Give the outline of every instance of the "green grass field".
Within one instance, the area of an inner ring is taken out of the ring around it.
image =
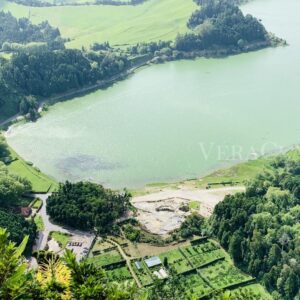
[[[121,266],[121,267],[110,270],[107,270],[106,273],[109,279],[113,281],[122,282],[120,281],[132,280],[132,277],[130,272],[126,264],[125,266]]]
[[[255,160],[251,160],[246,162],[240,163],[229,168],[221,169],[214,172],[209,175],[204,177],[197,181],[197,185],[201,187],[207,186],[208,184],[215,183],[219,183],[221,186],[223,182],[237,182],[242,184],[246,181],[255,177],[259,173],[265,170],[271,169],[269,165],[270,157],[262,157]]]
[[[41,207],[43,203],[41,199],[36,199],[32,205],[32,208],[36,209],[40,209],[40,207]]]
[[[59,232],[51,232],[50,234],[51,238],[52,238],[56,241],[57,241],[61,248],[65,248],[69,242],[71,237],[70,235]]]
[[[191,201],[189,204],[189,209],[195,210],[199,210],[200,206],[200,202],[198,201]]]
[[[101,5],[93,6],[89,5],[85,6],[70,6],[48,7],[44,8],[23,6],[7,1],[1,1],[0,7],[6,11],[10,11],[16,17],[29,17],[33,23],[39,23],[43,21],[48,20],[52,26],[58,27],[64,37],[72,39],[66,46],[73,48],[87,47],[94,42],[102,42],[109,41],[111,45],[135,44],[139,42],[165,40],[174,40],[177,34],[188,31],[186,24],[188,19],[192,13],[197,7],[193,0],[148,0],[144,4],[133,6],[117,6]]]
[[[39,231],[43,231],[44,229],[44,224],[41,216],[37,215],[34,217],[34,221],[37,227],[38,232]]]
[[[53,179],[42,173],[27,163],[11,148],[9,148],[10,154],[13,159],[14,159],[11,163],[7,165],[9,172],[18,176],[23,177],[30,181],[32,185],[32,191],[36,193],[41,193],[50,192],[57,188],[57,182]]]
[[[99,255],[94,256],[90,256],[88,259],[88,262],[93,264],[96,266],[101,266],[101,267],[110,265],[111,264],[118,263],[123,261],[123,259],[119,252],[117,250],[113,250]]]

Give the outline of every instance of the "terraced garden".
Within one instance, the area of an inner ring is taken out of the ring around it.
[[[159,262],[151,266],[147,260],[150,256],[142,257],[134,257],[129,259],[131,270],[119,252],[118,248],[114,243],[109,240],[98,240],[93,247],[88,259],[92,263],[105,269],[109,278],[119,282],[126,281],[134,281],[133,275],[136,275],[137,279],[143,288],[149,288],[153,283],[155,278],[165,272],[167,277],[174,272],[181,277],[187,290],[187,294],[196,296],[199,299],[213,299],[215,293],[219,291],[228,290],[228,293],[235,299],[267,300],[271,298],[260,285],[256,283],[254,278],[242,272],[234,266],[228,255],[215,241],[204,238],[199,238],[186,245],[164,252],[162,247],[162,251],[158,256]],[[128,245],[123,238],[115,239],[124,250]],[[247,295],[248,298],[238,298]]]
[[[126,264],[122,265],[124,266],[119,266],[110,270],[107,270],[106,272],[110,280],[120,282],[122,281],[133,280],[132,276]]]
[[[146,265],[142,260],[138,260],[141,264],[141,268],[139,269],[136,267],[135,262],[137,260],[133,260],[132,262],[131,260],[131,264],[133,268],[133,269],[137,276],[141,284],[145,287],[151,285],[153,282],[153,280],[150,272]]]
[[[113,250],[109,251],[99,255],[94,255],[88,258],[88,261],[93,264],[100,267],[106,267],[110,265],[120,263],[123,261],[124,261],[122,257],[118,251],[116,250]]]

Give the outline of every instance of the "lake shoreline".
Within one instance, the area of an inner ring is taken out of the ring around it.
[[[261,41],[249,44],[242,49],[238,47],[228,47],[205,50],[193,51],[181,51],[181,56],[177,58],[165,56],[166,57],[156,57],[153,55],[148,54],[148,58],[144,62],[143,60],[125,71],[118,74],[109,79],[100,81],[95,84],[76,89],[60,94],[55,95],[48,98],[41,99],[39,102],[39,112],[43,110],[44,105],[54,105],[57,103],[72,100],[77,97],[82,97],[98,90],[103,90],[112,86],[116,83],[127,79],[134,74],[140,69],[144,67],[150,67],[154,65],[177,61],[204,59],[224,59],[229,57],[261,50],[268,48],[272,48],[289,45],[284,39],[278,38],[274,35],[269,34],[269,38],[265,41]],[[19,113],[0,122],[0,128],[6,130],[17,121],[21,117],[21,121],[28,121],[24,116]],[[40,115],[39,118],[43,116]]]

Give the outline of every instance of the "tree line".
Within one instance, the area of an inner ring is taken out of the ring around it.
[[[33,42],[45,43],[51,49],[57,49],[64,48],[64,41],[61,37],[60,32],[58,28],[54,28],[46,21],[43,22],[37,25],[31,23],[28,18],[22,18],[18,19],[13,16],[10,12],[6,12],[0,11],[0,50],[2,47],[2,51],[11,51],[15,47],[12,43],[23,44],[27,44]]]
[[[126,56],[114,50],[101,52],[86,52],[74,49],[63,49],[54,51],[48,50],[39,52],[23,52],[14,54],[10,60],[3,61],[0,65],[0,82],[2,82],[0,89],[0,110],[9,109],[15,113],[19,111],[24,115],[29,114],[29,119],[36,119],[37,115],[38,100],[44,97],[49,97],[53,95],[60,94],[94,84],[98,81],[109,79],[128,69],[130,65]]]
[[[212,227],[213,233],[218,239],[223,247],[228,250],[237,265],[245,271],[258,278],[272,294],[275,299],[281,299],[285,300],[298,299],[300,295],[300,229],[299,225],[300,217],[300,162],[279,156],[273,163],[274,171],[258,175],[256,179],[248,183],[246,192],[226,197],[224,201],[218,204],[214,211],[212,219]]]
[[[223,0],[213,0],[211,1],[203,0],[198,2],[202,7],[194,12],[188,21],[187,26],[194,31],[193,32],[178,36],[176,40],[176,49],[187,51],[192,50],[202,50],[214,47],[232,47],[241,49],[247,45],[256,42],[267,42],[269,38],[266,30],[262,24],[257,19],[250,15],[244,15],[240,8],[233,1]]]
[[[58,191],[53,193],[47,200],[47,212],[53,221],[70,226],[74,228],[88,231],[89,230],[97,230],[98,233],[105,234],[114,231],[115,226],[115,221],[119,218],[123,217],[130,207],[130,196],[126,191],[123,193],[116,193],[110,190],[104,188],[100,185],[88,182],[83,182],[73,183],[67,182],[64,184],[60,184]]]
[[[23,178],[10,174],[5,164],[9,159],[9,152],[4,138],[0,134],[0,227],[5,227],[10,233],[9,239],[15,243],[20,244],[25,236],[29,236],[26,253],[30,253],[32,247],[36,236],[36,224],[31,220],[26,220],[23,216],[18,213],[17,209],[21,204],[21,199],[23,195],[31,191],[31,186],[30,182]]]

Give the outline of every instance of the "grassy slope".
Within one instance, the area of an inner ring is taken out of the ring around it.
[[[270,165],[270,161],[273,160],[276,155],[271,155],[273,156],[269,156],[258,158],[257,160],[253,160],[238,164],[226,169],[221,169],[213,173],[198,180],[194,181],[197,186],[201,186],[203,187],[210,183],[219,183],[232,181],[233,182],[244,183],[244,182],[253,178],[259,173],[270,170],[271,172],[272,168]],[[284,155],[289,158],[295,160],[300,160],[300,148],[294,149],[289,151]]]
[[[12,158],[13,158],[17,159],[15,160],[7,166],[10,173],[14,174],[18,176],[23,177],[30,181],[32,185],[33,192],[39,193],[43,193],[53,191],[57,186],[57,182],[51,178],[44,174],[38,171],[33,167],[27,164],[13,149],[9,148]]]
[[[66,234],[58,232],[51,232],[51,238],[52,238],[59,243],[59,244],[61,248],[65,248],[69,242],[70,240],[70,236]]]
[[[53,26],[59,27],[63,36],[73,39],[67,46],[70,47],[81,48],[81,46],[88,46],[94,42],[100,42],[109,41],[111,45],[126,44],[133,44],[145,41],[172,40],[176,37],[177,33],[187,32],[186,22],[197,6],[192,0],[149,0],[143,4],[135,6],[70,6],[44,8],[28,7],[5,1],[1,1],[0,7],[7,11],[11,11],[16,17],[28,17],[30,9],[32,22],[37,23],[46,20]]]
[[[208,175],[198,179],[186,180],[178,182],[172,183],[152,183],[141,189],[131,189],[130,191],[133,196],[139,196],[151,193],[157,192],[164,188],[172,188],[177,189],[183,186],[189,187],[202,188],[206,188],[208,184],[212,184],[213,182],[212,188],[217,188],[223,186],[223,182],[233,182],[237,185],[244,185],[245,182],[253,178],[258,174],[265,171],[271,171],[272,167],[270,165],[270,161],[277,155],[271,156],[262,157],[255,160],[251,160],[234,165],[228,168],[220,169]],[[300,160],[300,147],[299,149],[289,150],[285,155],[290,158],[294,160]],[[231,184],[226,184],[227,187]]]
[[[34,219],[35,224],[36,224],[38,232],[39,231],[43,231],[44,229],[44,225],[42,217],[38,215],[36,215]]]

